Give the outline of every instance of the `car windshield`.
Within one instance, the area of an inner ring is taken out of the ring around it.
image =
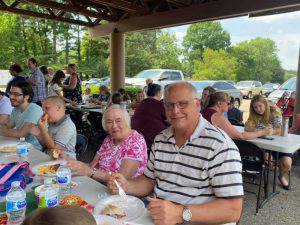
[[[295,91],[296,89],[296,77],[295,77],[293,78],[292,78],[283,83],[280,87],[281,90],[290,90]]]
[[[161,71],[151,70],[145,70],[143,71],[142,71],[135,76],[137,78],[143,78],[148,79],[146,78],[155,79],[159,79],[159,77],[161,73]]]
[[[212,86],[213,83],[211,82],[192,82],[192,85],[198,90],[202,90],[206,87],[208,86]]]
[[[242,87],[247,87],[252,85],[252,81],[241,81],[237,83],[237,86]]]
[[[274,85],[275,87],[275,84],[268,83],[270,84],[265,84],[264,83],[263,88],[273,88]]]

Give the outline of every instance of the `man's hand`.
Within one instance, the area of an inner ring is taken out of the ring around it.
[[[178,223],[182,223],[183,221],[182,216],[183,208],[181,205],[177,205],[171,202],[166,200],[162,200],[153,198],[147,197],[147,199],[149,202],[148,209],[155,224],[158,225],[174,225]]]
[[[113,174],[113,175],[108,177],[107,187],[110,193],[113,194],[118,194],[118,192],[119,190],[114,181],[116,179],[120,185],[124,190],[126,192],[127,192],[127,188],[128,182],[126,178],[121,174],[119,173],[115,173],[117,174]]]

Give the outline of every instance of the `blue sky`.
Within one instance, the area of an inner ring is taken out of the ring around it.
[[[284,69],[288,69],[297,70],[298,64],[299,51],[300,41],[300,12],[294,12],[292,13],[287,13],[278,15],[259,17],[254,18],[242,17],[235,18],[231,19],[221,20],[222,27],[230,33],[232,45],[246,40],[250,40],[257,37],[263,37],[272,39],[276,44],[278,48],[278,55]],[[188,25],[184,26],[180,26],[171,28],[164,29],[170,32],[175,33],[180,43],[182,39],[187,31]]]

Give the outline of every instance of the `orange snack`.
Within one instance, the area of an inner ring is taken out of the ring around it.
[[[45,113],[44,113],[41,118],[41,121],[44,122],[48,121],[48,115]]]

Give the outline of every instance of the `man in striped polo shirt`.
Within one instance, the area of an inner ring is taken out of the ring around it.
[[[231,139],[221,130],[213,126],[199,114],[200,108],[200,102],[197,98],[197,93],[194,87],[190,83],[184,82],[171,84],[165,89],[164,98],[164,102],[167,118],[171,126],[157,135],[152,147],[148,164],[143,176],[133,180],[126,180],[122,175],[118,174],[113,175],[110,179],[108,185],[109,190],[113,193],[117,193],[118,190],[113,181],[114,178],[118,180],[124,188],[126,193],[137,196],[145,196],[150,194],[154,191],[156,198],[152,198],[148,197],[149,203],[148,209],[155,224],[162,225],[168,225],[185,223],[188,224],[223,224],[234,223],[239,220],[241,214],[243,191],[241,171],[242,168],[240,156],[237,148]]]

